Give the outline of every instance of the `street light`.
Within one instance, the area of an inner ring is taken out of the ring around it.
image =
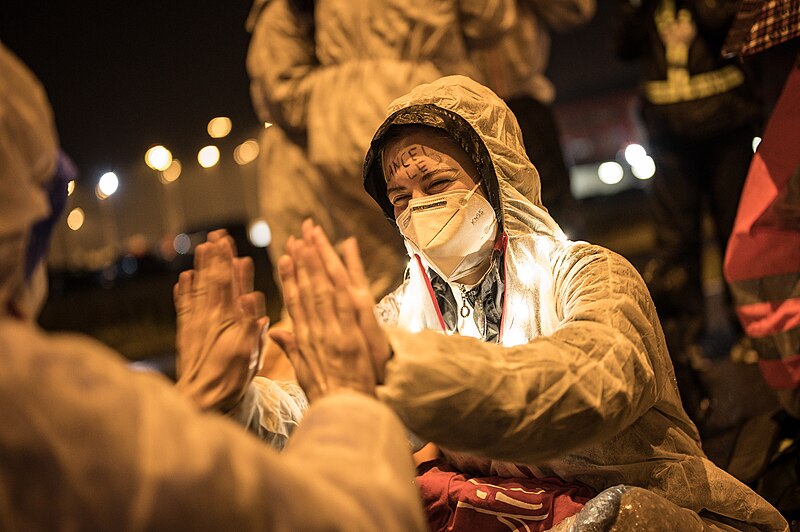
[[[209,136],[213,138],[222,138],[228,135],[232,128],[232,123],[230,118],[222,116],[224,117],[216,117],[210,120],[208,124],[207,129]]]
[[[200,165],[204,168],[210,168],[214,166],[219,162],[220,154],[219,150],[216,146],[210,145],[202,148],[198,153],[197,159]]]
[[[162,171],[166,170],[171,165],[173,158],[171,152],[163,146],[159,145],[149,148],[145,154],[145,163],[152,169]]]
[[[117,191],[119,184],[118,178],[114,172],[107,172],[101,176],[95,191],[98,198],[103,200],[111,196]]]
[[[160,174],[160,178],[161,182],[165,184],[174,182],[176,180],[180,177],[182,170],[182,165],[178,159],[173,159],[171,163],[168,168],[164,169]]]
[[[248,139],[234,149],[234,159],[237,164],[242,165],[248,164],[257,158],[259,154],[259,146],[257,141],[253,139]]]
[[[622,166],[619,163],[612,161],[611,161],[600,164],[597,171],[600,181],[608,185],[613,185],[618,183],[623,179],[624,173]]]
[[[79,207],[72,209],[67,218],[67,224],[70,229],[74,231],[78,231],[82,226],[85,220],[85,215],[83,210]]]

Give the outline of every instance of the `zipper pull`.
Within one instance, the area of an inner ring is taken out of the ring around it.
[[[471,312],[470,308],[467,305],[467,291],[464,285],[460,285],[460,289],[462,297],[462,305],[459,311],[460,317],[465,318],[469,316]]]

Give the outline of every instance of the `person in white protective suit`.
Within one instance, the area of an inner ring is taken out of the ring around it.
[[[306,217],[313,216],[334,241],[352,234],[358,236],[374,294],[380,298],[402,281],[406,263],[404,249],[360,185],[361,165],[373,133],[383,118],[383,111],[392,100],[424,82],[429,82],[448,74],[479,75],[468,58],[467,48],[490,42],[512,26],[516,15],[515,0],[255,0],[246,26],[252,35],[247,57],[247,68],[251,81],[251,99],[261,122],[273,124],[261,132],[258,166],[261,211],[272,228],[273,242],[267,251],[276,265],[287,239]]]
[[[413,483],[413,468],[402,427],[390,410],[370,396],[375,382],[372,372],[360,372],[344,359],[339,359],[348,381],[319,365],[318,377],[328,379],[325,393],[309,390],[313,403],[287,450],[281,455],[219,415],[201,413],[162,376],[130,371],[119,354],[87,337],[69,334],[47,334],[33,322],[45,291],[43,258],[49,230],[58,218],[56,206],[65,204],[69,166],[58,158],[58,142],[46,93],[30,72],[0,42],[0,368],[0,530],[424,530],[422,513]],[[223,404],[234,407],[239,398],[230,380],[252,378],[263,314],[263,297],[252,291],[252,263],[234,259],[229,237],[217,232],[209,243],[200,245],[196,271],[185,276],[177,294],[183,331],[178,340],[183,370],[179,387],[192,396],[198,389]],[[362,475],[368,475],[375,492],[364,492]],[[211,368],[212,372],[196,371],[199,364]]]
[[[436,443],[439,463],[473,476],[498,479],[483,485],[496,487],[503,479],[551,479],[591,488],[597,494],[580,512],[557,526],[596,530],[788,530],[786,520],[762,498],[706,459],[696,429],[682,408],[668,352],[652,301],[638,273],[623,257],[596,245],[568,241],[540,203],[538,172],[525,155],[518,124],[504,103],[492,91],[465,77],[451,76],[420,86],[390,104],[388,116],[375,135],[364,165],[365,188],[404,235],[411,262],[404,283],[370,311],[368,289],[350,248],[343,267],[318,228],[306,222],[302,241],[291,240],[278,266],[295,332],[275,331],[271,336],[297,361],[302,353],[336,352],[327,342],[357,331],[367,340],[379,378],[378,397],[395,411],[419,440]],[[357,323],[336,318],[353,301],[359,313]],[[295,364],[300,382],[308,379],[308,364]],[[335,310],[323,304],[331,291],[337,294]],[[425,473],[416,480],[425,492]],[[486,499],[488,492],[478,490],[476,499]]]

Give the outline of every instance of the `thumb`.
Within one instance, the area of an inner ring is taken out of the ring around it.
[[[268,331],[267,335],[286,353],[291,356],[291,353],[297,353],[298,350],[295,336],[293,332],[281,329],[273,329]]]

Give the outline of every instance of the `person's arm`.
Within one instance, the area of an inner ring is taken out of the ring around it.
[[[262,10],[255,20],[247,58],[247,68],[251,81],[251,95],[257,108],[264,108],[266,115],[260,118],[275,122],[294,137],[304,137],[307,121],[308,102],[320,67],[316,57],[312,17],[308,14],[292,9],[287,0],[272,0]]]
[[[661,392],[657,387],[656,373],[669,371],[668,364],[658,353],[664,348],[654,308],[645,285],[631,265],[616,254],[593,246],[583,245],[575,248],[558,268],[554,289],[564,319],[554,334],[533,339],[527,344],[509,348],[466,337],[448,336],[432,331],[413,333],[397,329],[388,331],[394,355],[387,365],[385,383],[377,389],[378,397],[393,408],[411,431],[444,447],[516,462],[533,463],[610,438],[634,422],[656,402]]]
[[[130,372],[115,353],[89,339],[64,337],[43,341],[43,332],[29,338],[19,330],[9,331],[4,325],[4,332],[14,332],[14,349],[7,343],[0,351],[0,402],[0,453],[4,458],[0,467],[0,529],[9,530],[398,530],[425,530],[414,479],[414,472],[402,426],[389,409],[365,394],[344,390],[319,399],[311,408],[286,449],[280,455],[232,423],[214,414],[201,414],[160,376]]]
[[[462,27],[462,33],[470,44],[480,46],[494,42],[513,27],[517,20],[516,0],[458,0],[459,17]]]
[[[528,0],[528,2],[535,13],[552,29],[559,32],[569,31],[589,22],[594,15],[596,8],[595,0]]]

